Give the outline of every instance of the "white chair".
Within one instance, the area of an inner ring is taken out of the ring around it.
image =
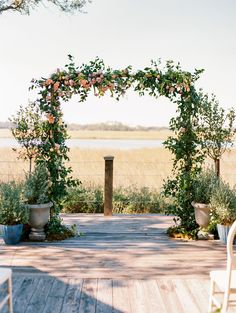
[[[227,239],[227,265],[226,270],[219,270],[210,272],[211,283],[210,290],[210,300],[208,313],[212,313],[214,306],[217,308],[221,308],[221,313],[226,313],[228,309],[229,302],[236,302],[236,300],[230,300],[230,295],[234,293],[236,294],[236,256],[233,250],[233,243],[236,231],[236,220],[231,227]],[[222,300],[220,302],[218,297],[221,296]]]
[[[2,308],[4,307],[7,302],[8,304],[8,311],[9,313],[13,313],[12,295],[12,270],[10,269],[4,268],[0,268],[0,285],[7,283],[7,293],[0,303],[0,312],[2,312]]]

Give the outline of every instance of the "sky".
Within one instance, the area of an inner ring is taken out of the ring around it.
[[[68,60],[66,55],[70,54],[74,56],[76,64],[86,63],[98,56],[103,59],[106,65],[118,70],[131,64],[135,70],[149,66],[152,59],[156,60],[161,58],[163,62],[170,59],[181,64],[182,68],[188,71],[192,71],[196,68],[205,70],[197,84],[197,88],[203,88],[204,92],[216,94],[221,106],[227,109],[231,107],[236,108],[235,90],[236,60],[236,0],[230,0],[98,0],[94,0],[86,6],[87,14],[77,13],[71,15],[60,12],[57,8],[46,4],[31,12],[30,16],[7,12],[0,15],[0,121],[5,121],[18,110],[20,105],[26,105],[29,100],[33,100],[33,96],[28,91],[31,79],[48,76],[58,68],[63,68]],[[74,96],[69,102],[63,104],[64,119],[69,123],[77,123],[81,124],[117,121],[130,125],[159,126],[167,126],[171,117],[175,115],[176,106],[167,99],[163,98],[157,99],[147,96],[141,97],[130,91],[119,102],[107,96],[99,99],[91,94],[86,102],[78,103],[78,97]]]

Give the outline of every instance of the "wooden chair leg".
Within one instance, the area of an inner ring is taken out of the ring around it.
[[[12,293],[12,280],[11,276],[8,280],[8,295],[9,293],[8,303],[9,313],[13,313],[13,308]]]
[[[209,302],[208,313],[211,313],[213,309],[213,303],[214,305],[213,300],[213,298],[215,290],[215,283],[211,278],[210,287],[210,297]]]
[[[221,313],[227,313],[228,306],[229,296],[230,295],[229,290],[226,290],[224,294],[223,303]]]

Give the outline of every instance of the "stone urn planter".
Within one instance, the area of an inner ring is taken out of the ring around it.
[[[202,228],[202,227],[206,227],[209,225],[210,219],[210,208],[209,204],[199,203],[193,202],[191,203],[194,208],[195,215],[195,219],[198,225]]]
[[[54,203],[50,202],[49,203],[41,204],[28,204],[29,212],[29,224],[31,227],[31,231],[29,235],[29,239],[33,241],[44,241],[46,237],[45,231],[44,230],[44,226],[48,223],[50,215],[50,208],[54,205],[52,204]]]

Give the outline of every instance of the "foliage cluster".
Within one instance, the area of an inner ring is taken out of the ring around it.
[[[209,169],[201,172],[197,175],[193,182],[193,196],[194,202],[207,204],[210,203],[212,195],[213,195],[218,188],[219,184],[219,178],[218,178],[213,170]]]
[[[24,194],[28,204],[41,204],[48,203],[50,200],[49,196],[50,192],[50,174],[45,164],[44,163],[41,163],[37,164],[33,172],[34,173],[30,173],[26,174],[26,180],[24,186]]]
[[[21,148],[17,149],[12,149],[18,152],[18,157],[24,160],[29,160],[30,162],[29,170],[31,173],[32,165],[32,160],[37,157],[41,146],[44,144],[42,140],[45,136],[44,131],[45,122],[43,122],[43,118],[42,113],[38,107],[33,102],[29,102],[25,107],[21,106],[17,113],[9,119],[11,123],[12,127],[11,126],[11,131],[14,137],[20,145]]]
[[[236,129],[234,124],[236,119],[236,114],[234,109],[232,108],[227,112],[219,106],[219,102],[213,94],[210,98],[207,94],[200,93],[201,102],[199,118],[198,124],[196,128],[196,132],[201,142],[201,145],[204,150],[204,153],[214,160],[215,164],[215,169],[217,176],[220,176],[220,169],[219,162],[221,157],[225,151],[232,147],[233,143],[234,136],[236,133]]]
[[[133,214],[152,213],[164,213],[169,210],[170,205],[171,207],[171,202],[166,200],[157,191],[153,191],[146,187],[140,188],[140,189],[134,186],[129,187],[131,188],[124,188],[120,187],[113,190],[113,213]],[[63,207],[63,212],[68,213],[103,213],[103,189],[101,186],[91,187],[84,187],[80,186],[76,188],[71,188],[68,190],[68,194],[65,198],[62,203]]]
[[[210,204],[212,212],[212,223],[226,225],[231,225],[236,219],[236,190],[235,188],[231,188],[228,184],[221,180],[219,183],[218,188],[217,187],[211,197]]]
[[[77,228],[77,227],[75,224],[71,226],[64,225],[61,220],[60,217],[54,217],[54,218],[50,220],[45,229],[46,235],[46,240],[49,241],[57,241],[64,240],[69,238],[78,236],[79,234]]]
[[[1,183],[0,188],[0,224],[7,225],[23,224],[28,222],[29,214],[29,213],[25,204],[25,200],[23,196],[23,186],[22,184],[18,184],[15,182],[11,182],[7,183]]]
[[[63,208],[62,212],[69,213],[102,213],[103,211],[103,191],[102,187],[87,187],[87,188],[80,185],[81,186],[69,188],[67,194],[63,199],[61,204]]]

